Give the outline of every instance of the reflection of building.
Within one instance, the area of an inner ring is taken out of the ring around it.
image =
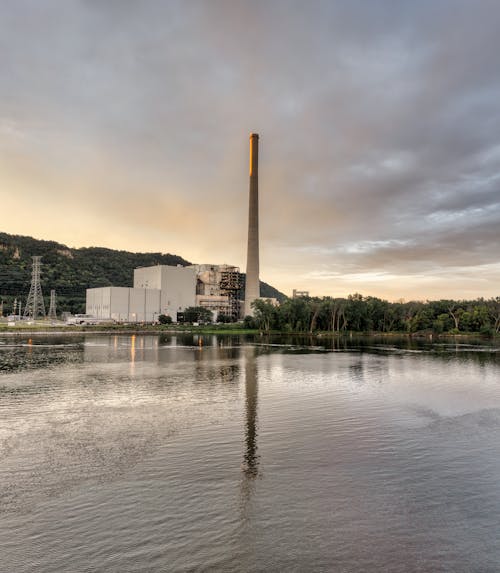
[[[207,308],[212,311],[215,320],[219,313],[229,317],[235,320],[239,318],[239,297],[242,280],[238,267],[226,265],[205,265],[196,265],[197,272],[196,293],[196,306]]]

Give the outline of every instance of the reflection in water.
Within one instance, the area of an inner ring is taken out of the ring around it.
[[[136,345],[136,336],[134,333],[131,337],[130,356],[131,367],[132,366],[133,366],[135,362],[136,352],[135,343]]]
[[[256,425],[257,419],[258,390],[257,375],[257,367],[255,355],[255,349],[252,347],[247,347],[245,354],[245,384],[246,398],[245,402],[246,410],[246,448],[243,466],[244,472],[248,477],[253,478],[258,475],[258,463],[259,457],[257,453],[257,429]]]
[[[339,339],[249,339],[204,337],[202,351],[192,334],[179,333],[176,338],[169,335],[74,335],[63,338],[0,338],[0,537],[3,543],[0,570],[30,573],[35,565],[38,571],[67,571],[69,554],[73,571],[185,571],[192,570],[235,571],[422,571],[497,571],[500,555],[497,525],[500,521],[500,394],[497,344],[483,342],[474,346],[450,341],[431,346],[424,340],[384,342],[365,338],[340,353]]]
[[[259,474],[259,455],[257,451],[257,417],[258,395],[258,375],[256,357],[255,355],[256,347],[248,347],[244,349],[243,357],[245,361],[245,447],[242,465],[242,478],[240,484],[240,504],[242,523],[246,522],[249,518],[250,501],[255,490],[255,479]]]

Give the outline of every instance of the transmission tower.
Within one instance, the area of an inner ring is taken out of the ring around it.
[[[50,305],[48,314],[48,318],[51,319],[57,319],[56,308],[56,293],[54,289],[53,288],[50,292]]]
[[[34,320],[39,316],[45,317],[45,309],[41,286],[40,279],[41,256],[33,256],[32,278],[30,290],[24,311],[24,316],[31,318]]]

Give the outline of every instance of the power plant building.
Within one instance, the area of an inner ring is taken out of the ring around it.
[[[160,314],[164,314],[171,317],[175,322],[177,319],[177,313],[182,311],[188,307],[192,307],[196,305],[195,293],[196,287],[196,270],[195,266],[190,266],[186,267],[180,266],[156,265],[158,266],[142,267],[134,269],[134,288],[157,289],[161,291],[160,302]]]
[[[122,287],[112,287],[91,288],[86,290],[86,314],[99,319],[108,319],[120,322],[153,322],[157,320],[160,313],[160,299],[161,291],[158,289],[153,289]]]
[[[240,291],[242,284],[242,279],[238,267],[227,265],[214,265],[205,264],[201,265],[196,265],[197,274],[196,295],[196,306],[207,308],[212,312],[215,321],[219,314],[229,317],[233,320],[237,320],[240,316]]]
[[[259,262],[259,224],[258,173],[259,135],[253,132],[250,137],[248,237],[246,278],[244,302],[240,300],[240,292],[242,285],[242,278],[238,268],[230,265],[208,265],[176,266],[160,265],[134,269],[133,287],[107,287],[87,289],[86,313],[96,318],[130,322],[155,322],[160,314],[170,316],[175,323],[178,313],[189,307],[199,306],[209,309],[212,313],[214,320],[221,314],[236,320],[243,316],[253,315],[252,303],[260,297]]]
[[[238,268],[230,265],[194,265],[185,267],[181,266],[158,265],[149,267],[142,267],[134,269],[133,287],[105,287],[86,289],[86,314],[99,319],[108,319],[120,322],[156,322],[160,314],[171,317],[176,323],[178,314],[189,307],[200,306],[210,310],[215,321],[220,313],[236,321],[241,315],[239,297],[241,285],[241,276]]]
[[[192,266],[187,267],[177,266],[158,265],[150,267],[139,268],[134,270],[134,284],[132,288],[126,287],[104,287],[87,289],[86,296],[86,313],[96,318],[114,320],[120,322],[155,322],[160,314],[164,314],[176,321],[178,312],[183,311],[186,307],[195,306],[196,276],[196,269]]]

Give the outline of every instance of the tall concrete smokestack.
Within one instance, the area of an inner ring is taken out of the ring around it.
[[[245,316],[254,314],[250,304],[260,296],[259,269],[259,243],[258,220],[258,144],[259,138],[258,134],[252,133],[250,137],[249,186],[249,217],[248,238],[247,259],[245,293]]]

